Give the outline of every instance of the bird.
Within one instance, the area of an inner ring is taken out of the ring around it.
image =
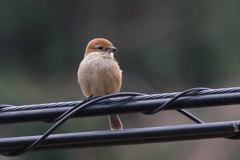
[[[77,74],[79,84],[82,91],[86,98],[103,96],[106,95],[120,92],[122,84],[122,71],[119,66],[118,63],[114,57],[114,54],[117,50],[109,40],[102,38],[95,38],[89,42],[86,48],[83,60],[80,63],[79,68]],[[108,115],[109,119],[109,122],[111,130],[122,130],[123,128],[122,122],[117,114]]]

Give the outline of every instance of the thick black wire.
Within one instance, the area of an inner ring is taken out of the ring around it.
[[[15,151],[11,153],[5,154],[2,155],[7,156],[18,156],[23,154],[29,151],[34,149],[35,147],[41,143],[54,131],[62,124],[68,119],[82,109],[98,101],[109,98],[119,96],[133,96],[140,95],[137,93],[116,93],[118,94],[113,94],[100,97],[95,98],[85,102],[84,104],[82,103],[77,104],[74,108],[75,109],[71,109],[71,111],[67,111],[67,114],[63,117],[55,124],[46,132],[37,140],[32,144],[26,148],[24,149]]]
[[[187,112],[186,110],[182,109],[178,109],[177,111],[184,115],[195,122],[199,124],[204,124],[204,122],[193,115]]]
[[[41,143],[54,131],[68,119],[72,116],[78,112],[82,109],[92,104],[100,101],[106,99],[113,97],[126,96],[135,96],[144,95],[141,93],[131,93],[133,92],[126,93],[122,92],[122,93],[113,94],[86,100],[79,103],[75,106],[64,113],[55,119],[48,121],[51,122],[59,121],[56,123],[46,132],[37,140],[29,146],[27,148],[15,151],[11,153],[5,154],[2,155],[6,156],[18,156],[23,154],[34,149],[35,147]],[[155,109],[151,111],[143,113],[146,114],[153,114],[158,112],[163,109],[167,107],[175,101],[182,96],[183,96],[190,93],[196,93],[200,91],[208,89],[209,88],[193,88],[180,93],[179,94],[174,96],[173,98],[156,109]],[[184,110],[178,110],[178,111],[194,121],[198,123],[205,123],[200,120],[186,111]]]
[[[154,114],[167,107],[179,98],[188,94],[192,93],[195,94],[193,93],[198,93],[200,91],[205,90],[209,90],[209,88],[191,88],[193,89],[189,89],[182,92],[176,95],[170,100],[165,103],[159,107],[151,111],[145,112],[143,113],[146,114]]]
[[[188,94],[194,94],[199,92],[200,91],[205,90],[209,90],[209,88],[194,88],[181,92],[174,97],[170,100],[168,101],[164,104],[154,110],[142,113],[145,114],[154,114],[167,107],[172,104],[172,103],[178,99],[183,96],[186,96]],[[76,105],[61,115],[53,119],[51,119],[44,122],[51,123],[56,122],[63,118],[65,116],[69,113],[77,108],[77,107],[86,102],[86,100],[91,100],[96,98],[97,97],[91,98],[78,102],[80,103]],[[191,114],[185,110],[181,109],[178,109],[180,110],[176,110],[186,116],[192,120],[197,123],[205,123],[199,119]],[[140,95],[145,95],[141,93],[132,92],[128,92],[125,94],[135,94],[139,96]],[[98,100],[97,102],[99,102]]]
[[[80,103],[82,101],[73,101],[69,102],[62,102],[54,103],[40,104],[28,105],[20,106],[16,106],[4,104],[0,105],[0,112],[6,112],[17,111],[26,110],[43,109],[47,108],[47,109],[51,108],[64,107],[69,107],[74,106]],[[159,94],[148,95],[144,94],[132,97],[123,97],[110,99],[111,102],[134,101],[139,100],[160,99],[165,98],[171,98],[177,95],[182,92],[177,92],[173,93],[169,93]],[[212,89],[204,90],[197,92],[193,93],[191,92],[185,95],[186,96],[206,95],[217,94],[229,93],[233,93],[240,92],[240,87],[234,87],[236,88],[232,88]],[[100,101],[96,103],[102,103],[105,101]]]
[[[165,103],[159,107],[151,111],[145,112],[142,114],[151,115],[149,114],[154,114],[169,106],[170,105],[179,98],[188,94],[194,94],[204,90],[209,90],[209,88],[193,88],[182,92],[177,95],[176,95],[170,100]],[[178,109],[177,111],[184,115],[195,122],[199,124],[204,124],[204,122],[199,119],[185,110],[183,109]]]
[[[80,101],[81,102],[77,105],[76,105],[64,113],[57,117],[53,119],[45,121],[46,122],[51,123],[56,122],[63,118],[68,114],[77,108],[81,105],[88,101],[91,101],[99,97],[94,97],[92,98],[87,98],[86,100]],[[124,94],[122,95],[119,96],[124,96],[125,93],[126,94],[130,95],[129,94],[137,96],[135,95],[142,95],[142,93],[130,92],[123,92],[120,94]],[[119,94],[118,92],[117,94]],[[98,102],[97,100],[96,102]],[[126,96],[128,95],[125,95]]]
[[[53,123],[58,121],[65,117],[66,115],[70,113],[78,107],[80,106],[89,100],[91,99],[88,99],[85,101],[78,102],[80,103],[76,105],[70,109],[59,116],[53,119],[51,119],[44,122],[50,123]]]

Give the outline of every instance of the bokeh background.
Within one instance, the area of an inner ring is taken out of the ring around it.
[[[31,1],[1,0],[0,6],[0,104],[20,105],[79,100],[84,98],[77,83],[76,75],[79,63],[82,59],[87,44],[91,39],[100,37],[109,39],[119,50],[115,55],[123,71],[123,82],[122,91],[142,92],[147,94],[173,92],[180,91],[194,87],[203,87],[216,88],[235,87],[240,85],[240,19],[240,1],[234,0],[230,1],[218,0],[209,1],[175,0],[131,0],[127,1],[109,0],[102,1],[88,0]],[[32,152],[19,157],[11,158],[0,156],[0,160],[50,160],[54,159],[63,160],[76,160],[80,159],[91,160],[104,160],[109,159],[120,160],[124,159],[153,160],[168,160],[172,159],[185,160],[210,160],[214,159],[223,160],[236,160],[240,155],[239,150],[240,142],[223,139],[204,140],[123,146],[39,152]],[[164,111],[155,115],[131,114],[120,115],[125,128],[132,128],[189,124],[193,122],[174,111]],[[55,133],[63,133],[105,130],[109,129],[107,116],[87,118],[71,119],[58,129]],[[188,110],[206,122],[238,120],[240,111],[237,106]],[[42,134],[52,125],[42,122],[34,123],[0,125],[0,136],[5,137],[38,135]]]

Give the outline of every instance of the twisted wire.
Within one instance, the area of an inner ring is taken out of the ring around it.
[[[82,103],[82,101],[71,101],[67,102],[63,102],[51,103],[39,104],[27,105],[17,106],[4,104],[0,105],[0,112],[20,111],[25,110],[44,109],[54,108],[61,107],[72,107],[80,103]],[[116,102],[131,101],[144,100],[163,99],[168,98],[172,98],[176,96],[182,92],[174,92],[174,93],[154,94],[149,95],[145,94],[142,94],[138,96],[130,96],[115,98],[109,98],[109,101],[107,102]],[[208,89],[197,92],[190,92],[183,96],[183,97],[188,96],[194,96],[207,95],[216,94],[235,93],[240,92],[240,87],[236,87],[234,88],[230,88],[212,89]],[[96,103],[101,103],[106,102],[103,100]],[[133,92],[126,92],[129,93],[135,93]],[[137,93],[135,94],[139,94],[141,93]]]
[[[54,131],[67,120],[72,116],[87,106],[99,101],[108,99],[112,97],[121,96],[134,96],[143,95],[140,93],[135,93],[129,92],[131,93],[119,93],[107,95],[101,97],[97,97],[89,99],[78,104],[71,109],[64,113],[58,117],[53,119],[54,120],[50,120],[50,122],[55,122],[56,120],[56,123],[39,138],[37,140],[27,147],[23,149],[17,150],[6,154],[2,154],[2,155],[7,156],[18,156],[30,151],[37,147],[40,144]],[[153,114],[158,112],[163,108],[167,107],[176,100],[182,96],[183,96],[189,93],[196,93],[202,90],[207,90],[207,88],[194,88],[187,90],[178,94],[166,103],[162,105],[156,109],[152,110],[145,114]],[[178,111],[194,121],[198,123],[205,123],[200,120],[186,111],[181,109]]]
[[[38,145],[40,144],[54,131],[72,116],[84,108],[94,103],[104,99],[113,97],[117,94],[110,94],[112,95],[107,95],[100,97],[93,98],[89,100],[85,101],[85,103],[81,103],[76,105],[73,110],[71,109],[64,114],[58,118],[58,121],[38,139],[33,143],[27,147],[23,149],[17,150],[10,153],[4,154],[1,155],[8,156],[18,156],[23,154],[32,150]],[[124,95],[133,96],[140,95],[136,93],[117,93],[118,96]]]
[[[157,108],[153,110],[143,113],[146,114],[154,114],[167,107],[179,98],[181,97],[188,96],[206,95],[213,94],[218,94],[229,93],[240,92],[240,88],[231,88],[219,89],[198,88],[194,88],[181,92],[171,93],[165,94],[145,95],[145,94],[129,92],[127,93],[119,93],[100,97],[96,97],[91,99],[87,99],[87,101],[76,101],[70,102],[54,103],[44,104],[34,105],[22,106],[21,109],[27,109],[31,108],[32,109],[40,107],[45,107],[49,108],[49,106],[53,107],[54,106],[65,106],[67,103],[67,106],[71,105],[75,106],[74,107],[51,121],[56,121],[58,122],[54,125],[38,139],[33,143],[29,146],[24,149],[18,150],[7,154],[3,154],[3,155],[8,156],[17,156],[25,153],[32,150],[38,145],[41,143],[55,130],[68,119],[75,114],[87,106],[96,102],[101,102],[107,99],[112,102],[126,101],[143,100],[147,100],[151,99],[170,98],[170,100]],[[176,110],[181,113],[196,122],[196,123],[203,124],[204,122],[182,109]],[[11,108],[16,110],[16,106],[2,105],[1,110],[8,108]],[[111,97],[115,97],[118,96],[125,96],[125,98],[118,98],[110,99]],[[19,105],[17,108],[19,109]]]

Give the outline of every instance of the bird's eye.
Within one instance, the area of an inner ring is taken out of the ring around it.
[[[96,47],[100,50],[102,50],[104,48],[101,46]]]

